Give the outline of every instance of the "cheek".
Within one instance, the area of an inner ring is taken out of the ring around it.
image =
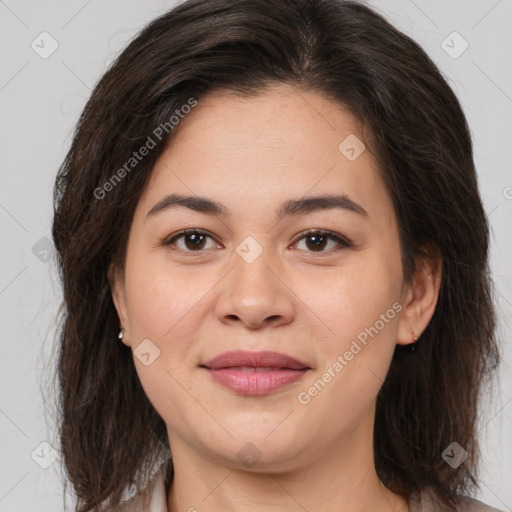
[[[194,363],[190,349],[196,340],[197,326],[200,322],[199,316],[204,314],[204,298],[212,284],[207,279],[191,278],[191,272],[180,273],[152,262],[138,260],[133,253],[131,261],[127,261],[126,284],[127,305],[131,332],[133,340],[134,361],[139,379],[148,398],[165,422],[181,428],[185,433],[187,425],[193,424],[194,418],[202,413],[195,401],[190,399],[191,374]],[[151,364],[146,366],[137,355],[137,345],[147,338],[158,347],[158,355]],[[194,390],[194,396],[203,404],[198,392]],[[172,412],[181,411],[177,418]]]
[[[387,334],[396,323],[396,311],[392,309],[387,316],[386,313],[400,297],[401,283],[401,277],[398,269],[392,270],[381,258],[380,254],[376,253],[353,256],[351,263],[324,276],[320,279],[306,279],[297,284],[297,288],[304,291],[303,299],[320,318],[326,329],[326,340],[334,340],[327,352],[337,352],[342,349],[344,345],[366,329],[371,327],[379,320],[381,315],[386,315],[384,326],[379,321],[378,328],[383,334]]]
[[[375,398],[388,370],[396,343],[396,337],[399,316],[402,306],[399,302],[401,285],[400,269],[393,269],[382,260],[382,253],[376,252],[363,255],[353,266],[346,267],[345,271],[337,270],[337,274],[328,280],[329,287],[314,286],[310,288],[308,303],[313,304],[315,312],[329,329],[322,329],[326,336],[319,336],[317,332],[314,340],[317,346],[321,362],[318,373],[313,380],[321,378],[318,389],[324,389],[322,384],[326,382],[325,391],[319,392],[331,403],[343,403],[347,406],[362,410]]]
[[[127,263],[126,291],[128,312],[132,329],[138,336],[154,338],[157,343],[165,344],[167,340],[176,336],[190,320],[190,316],[196,314],[214,281],[203,274],[187,270],[181,272],[176,269],[147,257],[144,260],[135,256],[132,261]]]
[[[401,305],[395,300],[399,297],[396,276],[388,272],[374,260],[371,265],[367,260],[365,264],[330,279],[328,288],[310,287],[309,303],[314,305],[314,311],[330,329],[322,329],[327,335],[319,335],[318,330],[312,339],[316,346],[319,364],[315,372],[297,389],[297,400],[305,422],[310,418],[328,418],[327,423],[308,423],[313,433],[312,438],[333,439],[364,421],[370,421],[369,415],[389,367],[396,342],[397,319]]]

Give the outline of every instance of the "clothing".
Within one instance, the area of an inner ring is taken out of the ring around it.
[[[144,504],[144,495],[137,495],[122,504],[116,510],[116,512],[168,512],[167,505],[167,496],[165,478],[167,474],[170,460],[166,460],[162,465],[153,478],[147,489],[147,498]],[[443,512],[444,508],[437,504],[433,493],[431,489],[427,488],[421,492],[421,496],[413,496],[409,502],[409,512]],[[458,509],[459,512],[504,512],[488,506],[477,500],[468,497],[464,497],[463,502]]]

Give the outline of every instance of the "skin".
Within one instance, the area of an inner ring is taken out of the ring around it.
[[[218,91],[205,95],[174,131],[172,143],[157,161],[149,184],[140,199],[131,225],[124,271],[113,268],[112,293],[121,324],[126,330],[123,342],[134,350],[146,338],[159,348],[161,354],[147,367],[134,355],[136,369],[147,396],[166,423],[176,476],[168,496],[169,512],[196,510],[203,512],[223,511],[408,511],[407,500],[385,488],[375,472],[373,452],[373,430],[376,398],[390,364],[395,345],[413,343],[412,328],[419,336],[433,315],[439,291],[440,263],[434,260],[418,260],[414,282],[403,281],[398,228],[393,206],[368,149],[351,162],[337,148],[349,134],[359,135],[353,118],[337,104],[315,92],[279,85],[249,99]],[[264,396],[242,396],[215,383],[200,364],[221,353],[235,349],[281,351],[306,363],[312,369],[299,381]],[[396,302],[402,308],[308,404],[300,403],[297,396],[315,383],[351,345],[356,336],[375,323]],[[331,193],[345,194],[367,211],[367,217],[347,210],[329,209],[277,219],[275,211],[286,200]],[[168,193],[205,196],[219,202],[229,209],[229,216],[209,215],[178,206],[147,217],[149,210]],[[198,251],[186,236],[167,247],[161,242],[184,228],[198,228],[211,233]],[[352,241],[350,248],[328,238],[320,248],[302,232],[315,228],[332,231]],[[250,264],[235,251],[247,236],[254,237],[263,252]],[[237,456],[247,442],[254,444],[261,459],[251,466]]]

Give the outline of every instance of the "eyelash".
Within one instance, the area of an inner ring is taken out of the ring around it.
[[[325,237],[331,240],[333,240],[340,244],[337,248],[332,249],[328,251],[306,251],[315,254],[319,254],[337,252],[350,247],[353,245],[348,239],[330,231],[318,229],[310,229],[300,234],[294,243],[294,245],[303,239],[315,235]],[[173,245],[175,241],[187,234],[197,234],[206,236],[214,240],[214,238],[207,232],[203,230],[195,228],[188,228],[180,231],[170,237],[165,239],[160,243],[164,246],[169,246]],[[195,256],[195,253],[199,254],[205,250],[194,251],[179,249],[186,253],[189,256]]]

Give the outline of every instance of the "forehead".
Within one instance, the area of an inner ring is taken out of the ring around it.
[[[256,95],[248,96],[239,96],[233,92],[224,90],[214,91],[201,98],[194,110],[181,121],[172,134],[171,144],[177,154],[183,146],[193,142],[201,146],[201,139],[214,143],[216,152],[228,153],[230,157],[244,157],[241,151],[230,151],[239,148],[247,151],[252,148],[256,151],[266,148],[272,153],[267,156],[275,158],[278,154],[289,161],[293,156],[302,157],[316,148],[315,155],[329,146],[336,150],[340,136],[355,135],[360,139],[364,138],[358,132],[356,120],[348,110],[339,103],[326,98],[318,92],[300,90],[295,87],[286,85],[275,85]],[[204,145],[203,150],[208,152],[209,147]]]
[[[232,206],[246,207],[252,203],[275,208],[275,203],[287,199],[328,193],[349,195],[360,203],[377,206],[377,196],[385,195],[383,185],[370,152],[364,148],[364,139],[353,116],[338,103],[328,99],[316,92],[299,90],[291,86],[279,85],[251,97],[240,97],[228,91],[214,91],[199,99],[196,107],[174,128],[170,143],[155,165],[152,176],[141,202],[158,201],[164,193],[175,192],[213,197],[222,200],[229,195]],[[355,153],[347,153],[347,149],[355,149]],[[387,197],[380,197],[381,202],[386,202]]]

